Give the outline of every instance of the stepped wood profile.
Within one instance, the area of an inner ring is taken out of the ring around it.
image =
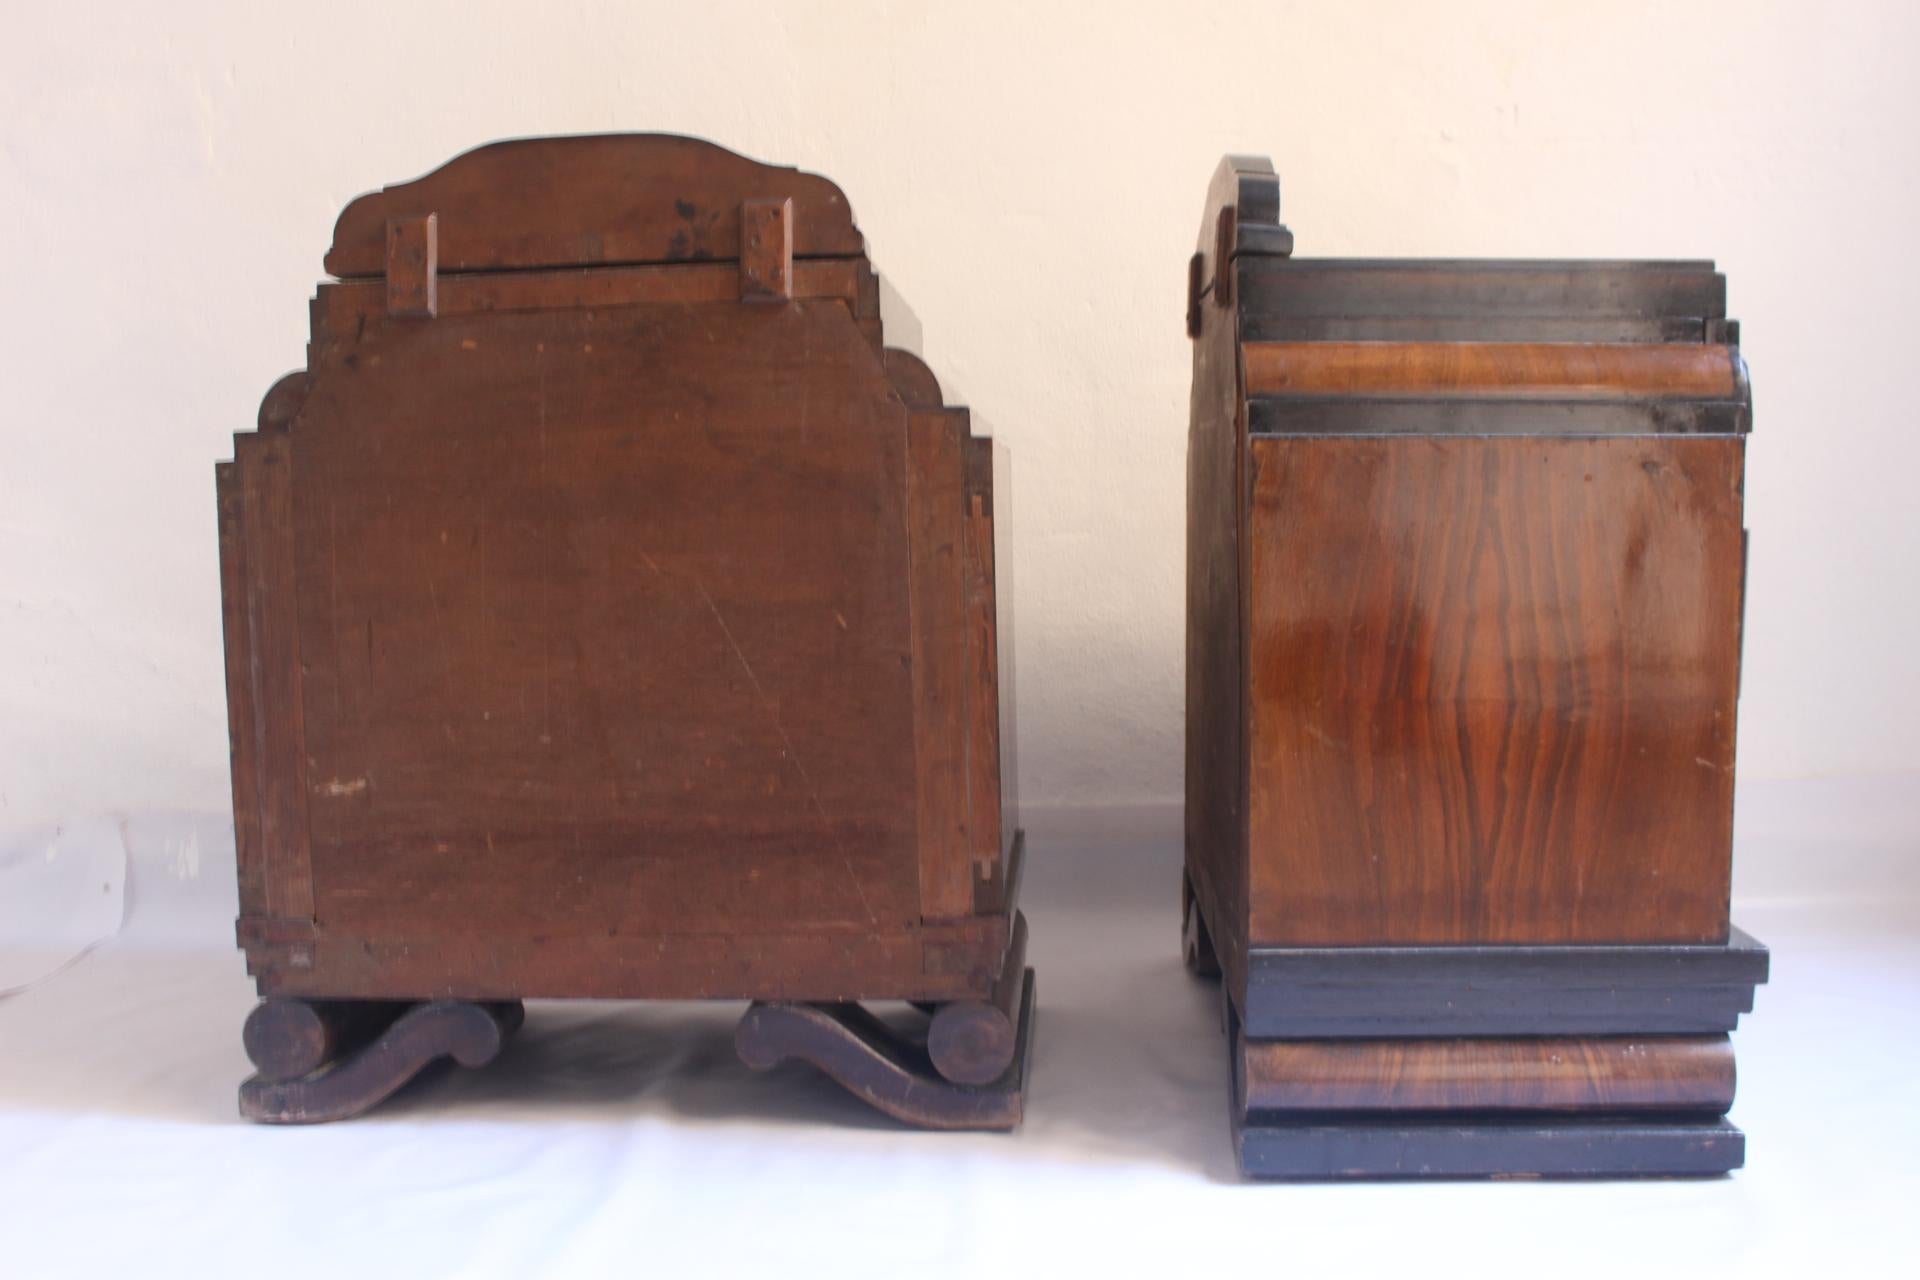
[[[341,215],[312,311],[307,366],[276,384],[217,475],[241,908],[238,935],[264,1001],[245,1028],[258,1076],[242,1088],[242,1111],[260,1121],[329,1120],[363,1111],[439,1056],[476,1067],[495,1056],[531,998],[751,1000],[738,1038],[750,1064],[808,1059],[898,1118],[943,1127],[1009,1128],[1020,1121],[1032,994],[1017,887],[1006,601],[995,580],[1007,523],[1003,459],[915,356],[885,347],[874,275],[844,195],[824,177],[758,164],[694,138],[627,135],[523,140],[480,147],[421,179],[356,199]],[[901,1032],[863,1015],[855,1001],[912,1000],[932,1014]]]
[[[1189,277],[1188,329],[1194,356],[1188,472],[1186,951],[1195,970],[1222,976],[1233,1065],[1233,1128],[1245,1172],[1286,1177],[1720,1173],[1743,1163],[1744,1139],[1725,1119],[1735,1085],[1729,1033],[1767,975],[1768,952],[1729,923],[1733,786],[1746,548],[1741,493],[1750,396],[1722,278],[1708,262],[1347,261],[1295,257],[1268,162],[1229,156],[1215,175]]]

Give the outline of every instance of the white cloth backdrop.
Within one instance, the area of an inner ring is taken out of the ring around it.
[[[1732,1118],[1749,1132],[1749,1166],[1729,1178],[1698,1182],[1243,1185],[1236,1180],[1227,1132],[1225,1055],[1212,988],[1187,976],[1177,950],[1177,811],[1035,814],[1027,894],[1040,1002],[1027,1125],[1014,1136],[916,1133],[876,1115],[803,1066],[759,1077],[736,1061],[730,1035],[741,1006],[534,1004],[519,1038],[485,1071],[439,1071],[360,1121],[308,1129],[259,1129],[236,1118],[234,1088],[247,1071],[238,1031],[253,997],[232,937],[231,842],[224,816],[135,818],[124,825],[132,862],[125,933],[58,975],[0,1003],[0,1275],[18,1278],[114,1275],[209,1277],[728,1275],[808,1276],[1345,1274],[1892,1275],[1913,1252],[1910,1208],[1920,1194],[1914,1064],[1920,1056],[1920,885],[1914,876],[1920,793],[1895,781],[1750,785],[1742,792],[1735,918],[1774,948],[1774,976],[1736,1036],[1741,1086]]]

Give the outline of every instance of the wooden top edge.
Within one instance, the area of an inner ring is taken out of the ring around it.
[[[1402,980],[1415,980],[1420,970],[1451,964],[1493,965],[1559,962],[1576,966],[1608,961],[1637,963],[1653,968],[1664,968],[1717,960],[1731,961],[1759,975],[1751,980],[1764,981],[1770,958],[1769,948],[1736,925],[1729,925],[1725,942],[1552,943],[1484,943],[1303,947],[1255,945],[1248,949],[1249,960],[1271,971],[1296,966],[1361,967],[1406,966],[1415,972]]]
[[[1263,266],[1294,272],[1307,272],[1315,270],[1484,271],[1517,271],[1593,272],[1652,271],[1675,273],[1718,274],[1716,262],[1711,259],[1684,259],[1404,258],[1289,257],[1262,260]]]
[[[788,197],[793,200],[795,257],[851,257],[865,250],[844,192],[824,176],[755,161],[704,139],[672,134],[625,133],[519,138],[493,142],[466,151],[417,179],[364,194],[347,205],[338,219],[324,266],[337,279],[378,276],[385,272],[387,222],[436,213],[440,272],[653,264],[738,259],[740,202],[747,199]]]
[[[1250,244],[1272,247],[1284,242],[1285,251],[1291,251],[1291,238],[1280,222],[1280,181],[1270,161],[1265,156],[1229,154],[1218,163],[1209,185],[1196,249],[1207,256],[1209,277],[1218,263],[1213,260],[1221,245],[1219,239],[1222,210],[1231,209],[1236,231],[1234,245],[1228,246],[1238,252],[1243,237]]]

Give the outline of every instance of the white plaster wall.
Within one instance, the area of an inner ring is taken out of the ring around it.
[[[1182,331],[1184,275],[1206,180],[1224,150],[1270,152],[1301,253],[1717,257],[1727,272],[1757,391],[1749,489],[1753,568],[1740,757],[1747,778],[1920,769],[1914,492],[1920,461],[1910,388],[1920,103],[1913,72],[1920,8],[1906,3],[1446,4],[884,4],[173,3],[9,5],[0,32],[0,826],[147,810],[219,810],[228,803],[212,471],[275,377],[301,362],[309,297],[337,210],[351,197],[498,136],[633,129],[702,134],[751,155],[829,173],[849,193],[880,268],[914,312],[932,368],[1017,455],[1016,565],[1023,794],[1030,806],[1165,802],[1180,793],[1184,451],[1189,352]]]

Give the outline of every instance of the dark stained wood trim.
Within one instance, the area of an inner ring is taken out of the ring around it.
[[[1744,401],[1661,400],[1623,401],[1506,397],[1297,396],[1265,396],[1248,401],[1250,433],[1256,438],[1301,436],[1544,436],[1745,435],[1750,428],[1750,408]]]
[[[1685,343],[1731,341],[1715,335],[1714,326],[1730,323],[1696,316],[1558,316],[1513,318],[1496,315],[1400,315],[1274,316],[1244,313],[1240,318],[1242,338],[1247,342],[1462,342]]]
[[[1241,315],[1247,317],[1386,315],[1419,316],[1496,315],[1506,320],[1522,318],[1679,316],[1717,318],[1725,316],[1725,280],[1710,263],[1529,261],[1311,259],[1249,256],[1237,260]]]
[[[1731,1031],[1741,1013],[1752,1010],[1755,986],[1768,981],[1769,953],[1760,942],[1733,926],[1726,944],[1427,946],[1294,948],[1254,947],[1247,958],[1248,982],[1242,1015],[1251,1038],[1273,1038],[1566,1034],[1589,1035]]]
[[[1385,1122],[1253,1118],[1235,1121],[1235,1142],[1243,1175],[1278,1179],[1550,1177],[1708,1177],[1730,1172],[1745,1164],[1745,1138],[1739,1129],[1718,1116],[1667,1119],[1635,1118],[1426,1119]]]

